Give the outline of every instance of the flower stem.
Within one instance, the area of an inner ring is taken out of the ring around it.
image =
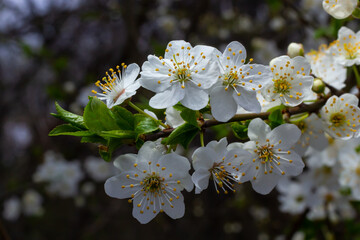
[[[204,134],[202,130],[200,133],[200,139],[201,147],[204,147]]]
[[[358,71],[356,65],[352,65],[354,66],[352,67],[356,78],[357,86],[359,89],[360,87],[360,76]]]
[[[165,128],[168,128],[168,126],[167,126],[163,123],[162,122],[162,121],[155,118],[145,112],[141,109],[131,102],[129,100],[128,105],[131,107],[135,110],[149,117],[160,124],[162,126]]]

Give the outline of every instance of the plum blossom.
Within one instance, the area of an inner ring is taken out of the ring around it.
[[[111,68],[109,69],[110,73],[106,71],[106,76],[102,78],[102,81],[99,80],[94,84],[102,90],[101,94],[94,90],[92,90],[93,93],[98,95],[100,100],[105,100],[108,108],[111,108],[122,103],[127,99],[136,94],[136,90],[140,87],[140,83],[136,79],[140,72],[140,68],[137,64],[133,63],[128,66],[123,63],[122,66],[122,74],[119,66],[117,66],[115,70]]]
[[[325,105],[320,111],[322,122],[323,120],[324,129],[328,134],[334,138],[338,138],[346,140],[357,136],[360,134],[358,133],[360,126],[360,110],[358,106],[359,101],[357,97],[351,94],[344,94],[339,97],[335,96],[330,97],[327,101]]]
[[[217,57],[220,73],[218,77],[218,81],[212,88],[210,92],[210,98],[211,112],[214,118],[219,121],[225,122],[235,115],[239,106],[250,112],[261,112],[261,107],[259,102],[257,99],[257,91],[261,89],[272,80],[272,75],[269,67],[258,64],[245,64],[246,54],[246,50],[242,44],[236,41],[234,41],[227,45],[227,46],[223,53],[217,51],[216,55]]]
[[[43,200],[42,196],[39,193],[32,189],[28,189],[24,194],[22,198],[23,207],[23,211],[25,215],[30,216],[39,216],[43,214],[44,210],[42,206]]]
[[[212,141],[207,144],[206,147],[200,147],[193,153],[192,157],[193,161],[192,164],[195,171],[192,176],[192,180],[195,185],[195,193],[199,193],[208,187],[209,179],[212,178],[217,193],[221,192],[217,189],[222,189],[226,195],[228,190],[234,191],[234,183],[239,181],[239,179],[242,173],[239,169],[241,165],[241,159],[250,159],[251,155],[246,151],[240,148],[228,150],[227,147],[227,139],[223,138],[219,141]]]
[[[218,67],[213,58],[214,48],[207,46],[200,45],[193,47],[187,42],[179,40],[177,41],[171,41],[166,47],[164,58],[151,55],[148,56],[148,61],[144,62],[142,68],[140,82],[143,87],[156,93],[156,95],[151,98],[149,103],[151,107],[159,109],[167,108],[175,105],[180,101],[182,105],[193,110],[198,110],[203,108],[208,104],[209,98],[207,91],[217,80]]]
[[[274,101],[279,98],[283,104],[287,106],[294,106],[298,105],[303,102],[305,98],[309,97],[312,93],[311,89],[313,84],[313,77],[309,76],[310,72],[310,65],[307,60],[303,57],[299,56],[292,58],[288,56],[281,56],[274,59],[270,62],[271,71],[273,72],[273,82],[262,89],[262,94],[267,101]]]
[[[335,58],[331,53],[336,46],[332,45],[330,48],[325,45],[321,45],[318,51],[314,50],[306,54],[306,58],[309,60],[311,67],[312,72],[315,76],[331,86],[339,90],[345,87],[345,83],[347,71],[345,67],[336,62]]]
[[[358,0],[323,0],[323,7],[325,11],[333,17],[337,19],[343,19],[349,17],[355,9],[358,3]]]
[[[85,164],[84,165],[85,169],[91,177],[93,179],[96,181],[104,181],[115,173],[115,169],[111,163],[106,162],[102,159],[90,156],[85,160]]]
[[[310,116],[305,119],[301,121],[296,123],[296,124],[301,131],[301,136],[297,143],[294,146],[294,150],[301,156],[303,156],[308,148],[309,147],[311,147],[319,151],[321,151],[325,149],[328,145],[328,140],[325,136],[323,127],[321,119],[314,113],[313,112]]]
[[[4,209],[2,214],[3,218],[7,220],[8,221],[16,221],[19,217],[21,213],[21,202],[18,197],[13,196],[5,201],[3,209]]]
[[[165,148],[160,146],[154,142],[147,141],[141,148],[138,154],[128,154],[122,155],[114,161],[114,165],[120,170],[120,174],[110,178],[105,183],[105,193],[111,197],[122,199],[129,198],[129,202],[133,204],[133,215],[140,223],[144,224],[150,221],[160,212],[164,212],[173,219],[181,218],[184,214],[185,208],[181,192],[184,188],[188,191],[193,190],[193,185],[190,174],[188,172],[190,169],[190,163],[186,158],[173,153],[166,154]]]
[[[339,29],[338,34],[338,39],[333,43],[331,44],[335,46],[331,48],[331,52],[334,58],[337,63],[346,67],[347,67],[360,64],[360,32],[355,33],[355,32],[348,28],[344,26]]]
[[[277,184],[282,177],[289,176],[298,176],[303,170],[304,164],[300,156],[294,151],[290,150],[293,145],[300,139],[301,132],[296,125],[290,124],[284,124],[279,126],[272,130],[270,128],[264,121],[259,118],[256,118],[249,123],[248,130],[248,136],[250,141],[244,144],[243,148],[251,153],[251,158],[244,158],[240,164],[244,166],[240,168],[243,173],[239,181],[244,182],[250,180],[253,188],[257,192],[261,194],[268,194]]]

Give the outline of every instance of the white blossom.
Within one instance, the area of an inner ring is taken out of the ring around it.
[[[294,150],[301,156],[303,156],[308,148],[309,147],[311,147],[319,151],[321,151],[325,149],[328,145],[328,140],[325,136],[323,127],[321,119],[314,113],[313,112],[310,116],[303,120],[295,124],[298,126],[302,133],[299,140],[294,146]]]
[[[345,83],[347,73],[347,69],[343,66],[337,62],[333,55],[331,54],[336,46],[334,45],[329,48],[325,45],[321,45],[318,51],[312,51],[306,54],[306,58],[309,60],[311,67],[312,72],[315,76],[331,86],[339,90],[345,87]]]
[[[349,202],[348,198],[347,198],[340,193],[338,189],[334,189],[328,188],[324,186],[320,186],[316,191],[314,195],[310,205],[310,210],[308,214],[307,213],[307,218],[311,220],[319,220],[324,219],[328,217],[332,222],[336,222],[342,219],[351,219],[355,217],[355,211]]]
[[[281,180],[277,186],[277,190],[278,190],[280,194],[278,198],[280,203],[280,211],[287,213],[294,214],[299,214],[305,211],[306,207],[308,206],[311,194],[311,189],[312,185],[311,185],[310,181],[302,177],[300,181],[292,181],[286,178],[286,179]]]
[[[133,216],[141,223],[147,223],[153,219],[159,212],[164,212],[174,219],[180,218],[184,215],[185,207],[183,200],[183,196],[181,192],[184,188],[188,191],[192,191],[193,185],[189,172],[190,168],[190,162],[185,158],[174,153],[164,154],[164,148],[159,147],[155,142],[146,142],[140,149],[138,154],[126,154],[119,157],[114,161],[114,165],[122,172],[120,174],[110,178],[105,183],[105,190],[106,194],[112,197],[121,199],[130,198],[129,201],[133,203]]]
[[[88,157],[85,161],[84,167],[87,172],[90,176],[90,177],[96,181],[104,181],[115,173],[115,169],[111,163],[106,162],[103,160],[99,158],[93,157]]]
[[[21,213],[21,202],[18,197],[13,196],[5,201],[3,207],[3,213],[2,215],[5,220],[10,221],[16,221],[19,217]]]
[[[32,189],[26,190],[22,198],[23,211],[25,215],[30,216],[39,216],[43,214],[44,210],[42,206],[43,200],[42,196],[39,193]]]
[[[258,64],[245,64],[246,56],[246,50],[241,43],[234,41],[227,45],[227,46],[223,53],[217,51],[216,56],[218,60],[219,70],[218,81],[212,88],[210,92],[210,98],[211,112],[214,118],[219,121],[225,122],[235,115],[239,105],[247,111],[256,112],[261,112],[261,107],[256,95],[257,91],[261,89],[271,81],[272,75],[269,67]]]
[[[360,64],[360,32],[355,33],[355,32],[348,28],[343,26],[339,29],[338,34],[338,40],[333,43],[334,47],[331,47],[331,52],[336,62],[346,67]]]
[[[323,7],[325,11],[333,17],[337,19],[343,19],[349,17],[355,9],[358,3],[358,0],[323,0]]]
[[[195,193],[199,193],[208,187],[210,177],[213,180],[216,191],[220,193],[218,189],[222,189],[226,195],[229,189],[234,192],[234,183],[238,182],[242,172],[239,171],[241,159],[248,159],[252,156],[248,152],[240,148],[227,150],[227,138],[222,138],[219,142],[215,141],[209,142],[205,147],[201,147],[196,150],[195,151],[192,156],[193,161],[192,164],[195,171],[192,176],[192,180],[195,185]]]
[[[179,102],[186,107],[194,110],[198,110],[204,108],[208,104],[209,98],[208,94],[205,90],[209,89],[217,80],[218,67],[213,58],[214,48],[207,46],[198,45],[193,48],[187,41],[177,40],[169,43],[165,52],[164,58],[151,55],[148,56],[148,61],[144,62],[142,68],[140,82],[143,87],[156,93],[156,95],[151,98],[149,103],[151,107],[158,109],[167,108],[173,106]]]
[[[140,82],[135,80],[140,73],[140,68],[137,64],[133,63],[128,66],[122,63],[122,74],[119,66],[117,66],[117,71],[111,68],[109,69],[110,73],[106,71],[106,76],[102,78],[102,81],[99,80],[94,84],[101,89],[101,93],[99,93],[94,90],[92,92],[98,95],[100,100],[105,100],[108,108],[111,108],[122,103],[127,99],[136,94],[136,90],[140,87]]]
[[[360,110],[358,107],[358,103],[359,101],[357,97],[351,94],[344,94],[339,97],[335,96],[330,97],[327,101],[325,105],[320,111],[322,122],[323,120],[324,129],[328,134],[334,138],[338,138],[346,140],[357,136],[360,134],[358,133],[360,126]]]
[[[303,102],[305,98],[309,97],[312,93],[311,89],[313,84],[313,77],[309,76],[310,72],[310,65],[308,61],[303,57],[299,56],[292,58],[288,56],[281,56],[274,59],[270,62],[271,71],[273,72],[273,82],[269,84],[262,89],[262,94],[267,101],[274,101],[279,98],[283,104],[287,106],[294,106],[298,105]]]
[[[240,181],[243,182],[250,180],[253,188],[257,192],[263,194],[268,194],[277,184],[280,178],[287,176],[296,176],[300,174],[304,168],[304,164],[300,156],[295,151],[289,150],[298,140],[302,132],[294,124],[283,124],[272,130],[270,128],[264,121],[259,118],[256,118],[249,123],[248,130],[248,136],[250,141],[244,144],[243,148],[251,153],[251,158],[242,159],[243,161],[239,164],[243,164],[239,170],[243,171]]]
[[[43,164],[38,167],[33,177],[35,182],[49,182],[46,189],[49,193],[56,194],[62,197],[71,197],[76,195],[78,190],[78,185],[79,181],[83,178],[83,173],[80,167],[80,162],[76,161],[69,162],[62,158],[62,156],[48,151],[45,155],[45,160]]]

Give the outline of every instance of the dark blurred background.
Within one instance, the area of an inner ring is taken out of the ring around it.
[[[79,143],[79,139],[74,137],[48,137],[49,131],[61,122],[48,114],[55,111],[54,102],[58,101],[65,109],[81,114],[96,81],[102,77],[106,70],[124,62],[129,64],[134,62],[141,66],[149,54],[163,55],[167,43],[172,40],[181,39],[188,41],[194,46],[198,44],[212,45],[222,50],[231,41],[239,41],[247,48],[248,56],[254,58],[254,62],[266,64],[273,58],[285,54],[287,45],[291,42],[302,42],[307,51],[334,37],[331,20],[321,6],[321,0],[304,0],[300,1],[284,0],[224,0],[220,1],[210,0],[154,0],[0,0],[0,52],[1,108],[0,123],[1,129],[0,204],[12,197],[22,198],[26,190],[33,189],[40,194],[43,211],[34,217],[21,213],[13,220],[0,217],[0,232],[4,239],[44,240],[49,239],[206,239],[273,239],[290,234],[296,226],[297,217],[279,213],[276,190],[264,197],[254,192],[249,183],[240,187],[236,194],[218,195],[211,187],[200,195],[185,192],[186,214],[182,219],[173,220],[165,215],[160,215],[147,225],[140,225],[132,216],[132,206],[125,200],[110,199],[103,191],[103,181],[95,182],[84,166],[85,159],[91,156],[98,157],[97,145]],[[44,153],[50,150],[59,153],[68,161],[80,161],[84,176],[79,183],[77,194],[70,197],[61,197],[47,192],[44,183],[34,183],[33,176],[44,159]],[[146,103],[152,93],[142,90],[135,97],[135,101]],[[214,129],[208,136],[207,143],[212,136],[218,139],[228,132]],[[93,185],[91,194],[84,194],[84,183]],[[117,154],[136,151],[131,147],[123,146]]]

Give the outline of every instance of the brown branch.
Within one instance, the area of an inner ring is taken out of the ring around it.
[[[201,127],[203,129],[222,124],[226,124],[231,122],[235,122],[254,119],[256,118],[260,118],[264,120],[269,118],[270,112],[263,112],[261,113],[256,113],[238,114],[236,115],[227,122],[220,122],[214,119],[208,120],[203,123]],[[316,112],[325,104],[327,99],[330,96],[328,96],[324,98],[320,98],[317,102],[308,105],[304,104],[295,107],[291,107],[284,110],[283,113],[287,113],[291,116],[296,114],[308,112],[311,113]],[[145,141],[154,140],[165,137],[169,136],[174,129],[175,128],[170,128],[166,129],[163,129],[165,130],[153,134],[145,135],[144,138]]]

